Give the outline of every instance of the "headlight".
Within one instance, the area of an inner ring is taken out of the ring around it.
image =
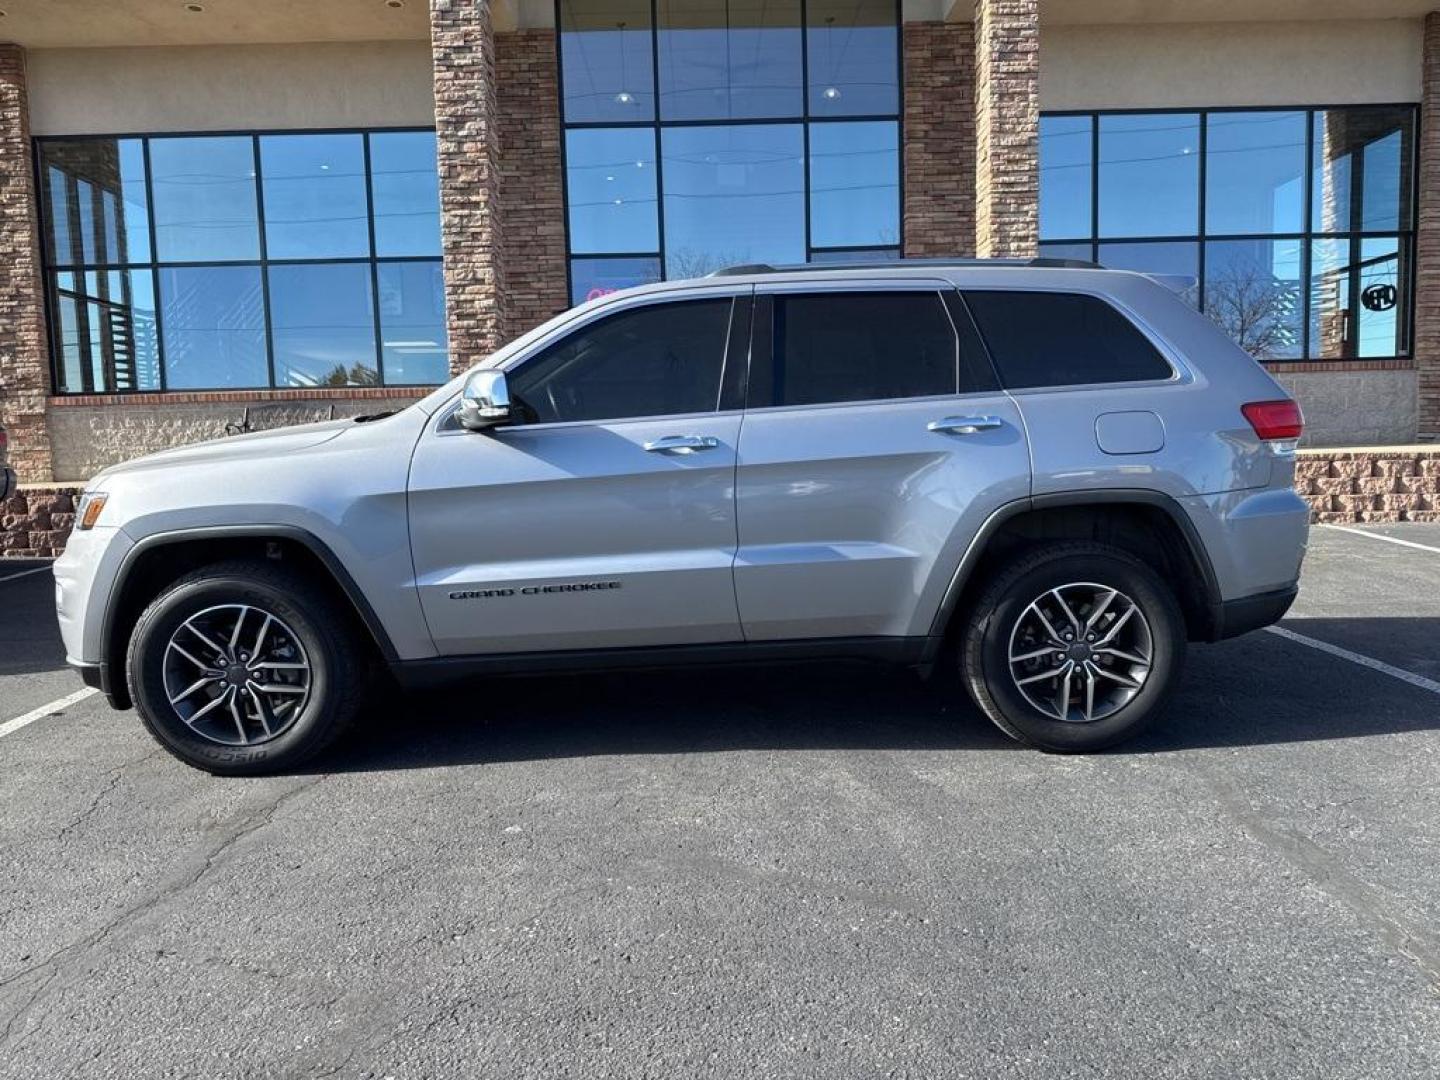
[[[84,492],[76,509],[75,530],[84,531],[93,528],[101,514],[109,498],[106,494],[95,492]]]

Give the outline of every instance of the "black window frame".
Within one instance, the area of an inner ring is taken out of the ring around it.
[[[665,195],[662,132],[674,128],[797,125],[802,131],[804,207],[803,211],[806,260],[810,261],[815,253],[862,255],[895,252],[898,260],[905,256],[905,84],[903,0],[894,0],[895,15],[897,96],[895,112],[846,116],[815,116],[811,111],[809,73],[809,0],[799,0],[801,80],[801,110],[798,115],[729,119],[666,120],[661,117],[659,42],[659,0],[650,0],[650,39],[654,108],[651,119],[635,121],[570,121],[565,114],[565,78],[562,0],[554,0],[558,108],[560,117],[560,148],[567,303],[574,300],[573,264],[578,260],[644,258],[657,260],[660,281],[666,280]],[[649,129],[654,141],[657,228],[658,244],[654,251],[574,252],[572,248],[567,136],[571,130],[606,129]],[[840,124],[860,122],[892,122],[896,125],[898,221],[896,243],[859,246],[816,247],[812,243],[812,178],[810,134],[812,124]]]
[[[1157,242],[1195,243],[1197,250],[1196,310],[1205,313],[1206,256],[1209,243],[1232,241],[1287,241],[1299,244],[1301,314],[1301,354],[1295,357],[1265,359],[1263,363],[1379,364],[1414,358],[1418,279],[1416,262],[1420,188],[1419,155],[1423,120],[1418,102],[1358,102],[1298,105],[1243,105],[1180,107],[1042,110],[1041,117],[1084,117],[1090,119],[1090,227],[1088,236],[1038,236],[1040,254],[1048,244],[1089,245],[1091,261],[1099,262],[1099,249],[1106,244],[1139,244]],[[1100,120],[1115,115],[1196,115],[1199,119],[1197,220],[1194,233],[1161,235],[1103,236],[1099,230],[1100,176]],[[1384,110],[1409,110],[1411,117],[1410,187],[1407,228],[1329,232],[1315,230],[1312,214],[1316,115],[1334,110]],[[1305,145],[1302,172],[1302,228],[1299,232],[1253,233],[1208,232],[1206,226],[1209,117],[1219,113],[1302,113],[1305,117]],[[1366,239],[1395,239],[1403,276],[1400,302],[1406,306],[1400,320],[1405,349],[1392,355],[1365,357],[1322,357],[1312,355],[1312,308],[1311,283],[1314,245],[1317,241],[1338,240],[1358,243]]]
[[[444,383],[386,382],[379,280],[381,264],[418,263],[443,267],[443,250],[433,255],[380,256],[376,246],[374,179],[371,166],[371,136],[436,132],[435,125],[399,125],[395,126],[154,131],[34,136],[31,141],[32,170],[37,198],[43,301],[50,358],[52,395],[59,396],[116,396],[124,394],[205,393],[264,393],[274,391],[309,391],[324,393],[394,388],[434,387]],[[318,136],[322,135],[353,135],[361,137],[365,175],[369,253],[363,256],[319,258],[270,258],[267,247],[261,139],[274,136]],[[150,152],[151,139],[218,138],[249,138],[254,166],[259,258],[240,260],[164,260],[159,258]],[[269,281],[270,266],[357,264],[369,265],[376,383],[307,387],[276,383]],[[267,374],[265,386],[169,387],[164,344],[163,301],[159,287],[161,270],[177,268],[244,267],[258,267],[261,279]],[[47,181],[43,148],[50,144],[136,140],[142,143],[145,164],[146,224],[149,235],[148,259],[121,263],[63,263],[52,260],[49,239],[53,217],[51,194]],[[93,365],[81,365],[82,387],[63,390],[63,343],[56,305],[59,273],[104,273],[112,271],[149,273],[155,300],[155,329],[159,385],[151,388],[112,388],[116,377],[106,356],[105,388],[93,386]]]

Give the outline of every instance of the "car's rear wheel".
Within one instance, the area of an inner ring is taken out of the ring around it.
[[[1046,545],[1029,551],[1008,565],[973,606],[962,636],[961,662],[965,684],[975,702],[996,725],[1016,739],[1052,752],[1083,752],[1106,748],[1136,735],[1159,714],[1179,678],[1186,642],[1184,619],[1172,592],[1152,570],[1123,550],[1100,544],[1076,542]]]
[[[165,590],[141,615],[130,640],[126,671],[132,696],[147,728],[165,748],[188,763],[216,774],[243,775],[292,769],[329,746],[348,726],[358,710],[367,678],[351,618],[324,591],[286,567],[256,560],[211,565],[184,577]]]

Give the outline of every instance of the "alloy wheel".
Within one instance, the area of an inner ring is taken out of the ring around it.
[[[1090,582],[1076,582],[1050,589],[1027,605],[1016,620],[1009,638],[1008,667],[1015,687],[1031,706],[1050,719],[1073,723],[1088,723],[1102,720],[1118,711],[1141,691],[1152,669],[1154,643],[1149,624],[1135,601],[1115,588]]]
[[[187,618],[170,636],[163,659],[164,688],[170,704],[182,721],[199,736],[222,745],[252,745],[267,742],[285,733],[302,713],[311,693],[312,671],[306,651],[291,627],[273,613],[252,605],[231,604],[209,607]]]

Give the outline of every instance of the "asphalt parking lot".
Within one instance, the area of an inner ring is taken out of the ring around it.
[[[1440,524],[1314,530],[1300,598],[1284,628],[1194,650],[1167,720],[1137,744],[1099,757],[1060,758],[1015,748],[962,701],[941,708],[933,691],[903,673],[840,666],[485,682],[372,710],[363,731],[306,775],[227,781],[189,770],[153,745],[136,718],[89,697],[0,735],[0,1073],[7,1077],[111,1076],[674,1077],[1431,1077],[1440,1068]],[[48,573],[0,562],[0,728],[81,688],[62,663]]]

